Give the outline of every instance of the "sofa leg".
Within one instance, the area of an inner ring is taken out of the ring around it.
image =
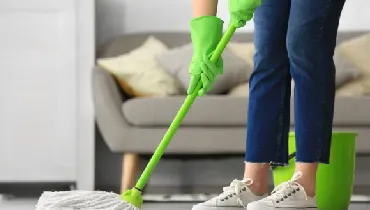
[[[140,158],[139,154],[131,153],[126,153],[124,154],[123,155],[122,164],[122,169],[121,188],[121,193],[122,193],[126,190],[131,188],[134,187],[139,170],[139,166]]]

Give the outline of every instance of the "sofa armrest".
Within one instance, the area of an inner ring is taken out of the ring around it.
[[[122,140],[129,135],[129,129],[130,127],[124,118],[122,110],[122,103],[126,100],[123,95],[120,94],[119,89],[113,77],[105,71],[99,67],[95,66],[92,73],[92,87],[95,113],[97,124],[104,140],[112,151],[118,150],[118,145],[121,145]]]

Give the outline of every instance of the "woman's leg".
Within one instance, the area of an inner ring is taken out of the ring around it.
[[[251,202],[248,206],[247,210],[282,209],[288,209],[292,210],[305,209],[316,209],[316,200],[314,196],[316,171],[318,162],[329,163],[331,136],[331,131],[333,116],[335,89],[335,69],[333,61],[333,54],[336,43],[336,37],[339,19],[345,0],[322,0],[318,1],[308,0],[291,0],[291,6],[287,38],[287,46],[290,63],[290,72],[295,83],[295,122],[297,155],[296,158],[296,173],[292,180],[279,186],[271,195],[259,201]]]
[[[248,121],[246,161],[244,180],[234,180],[229,186],[224,188],[221,194],[203,203],[194,206],[192,210],[213,210],[242,209],[249,203],[263,198],[267,196],[267,185],[269,164],[271,161],[281,163],[287,163],[287,137],[289,125],[289,109],[290,83],[291,79],[289,71],[289,64],[286,47],[286,35],[287,31],[290,6],[290,0],[262,0],[262,4],[256,10],[254,14],[255,28],[255,45],[256,47],[254,71],[251,78],[250,85],[251,89],[250,93]]]
[[[244,177],[254,180],[254,184],[250,186],[251,190],[257,194],[267,193],[268,170],[271,162],[280,165],[287,164],[287,141],[290,119],[290,104],[291,76],[289,70],[289,63],[286,45],[286,38],[291,0],[263,0],[261,6],[257,8],[254,14],[254,40],[255,46],[254,69],[250,81],[250,92],[247,122],[247,136],[245,173]]]
[[[292,0],[287,39],[287,47],[290,60],[291,74],[295,83],[295,120],[296,142],[297,155],[296,158],[296,171],[302,171],[302,176],[298,181],[305,189],[307,194],[312,196],[315,194],[316,176],[316,171],[318,162],[329,163],[331,139],[334,106],[335,90],[335,68],[333,58],[339,21],[341,13],[345,0],[334,0],[306,1]]]

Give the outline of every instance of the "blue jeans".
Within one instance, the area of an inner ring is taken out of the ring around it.
[[[316,162],[329,163],[335,92],[335,68],[333,58],[339,21],[345,0],[262,0],[261,6],[254,13],[254,42],[255,46],[254,69],[250,81],[250,94],[247,121],[247,131],[246,162],[263,163],[270,163],[274,165],[286,165],[288,161],[288,136],[290,124],[291,79],[295,81],[294,100],[294,117],[296,137],[296,162],[312,163]]]

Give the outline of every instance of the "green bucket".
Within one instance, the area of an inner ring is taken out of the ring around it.
[[[357,133],[341,132],[334,132],[332,135],[331,151],[330,160],[330,164],[319,164],[317,174],[316,195],[318,210],[348,210],[353,189],[355,166],[355,158],[356,154],[355,149]],[[290,157],[288,166],[280,167],[280,166],[273,169],[273,175],[274,185],[276,186],[291,179],[294,173],[295,165],[295,133],[291,132],[289,135],[289,153]]]

